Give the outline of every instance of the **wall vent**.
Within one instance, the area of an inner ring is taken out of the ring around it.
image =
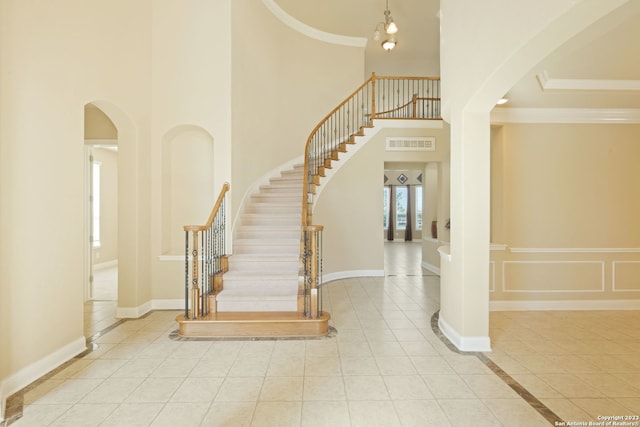
[[[386,151],[435,151],[435,137],[386,137]]]

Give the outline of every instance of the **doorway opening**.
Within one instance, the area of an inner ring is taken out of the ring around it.
[[[98,107],[88,103],[85,107],[85,149],[86,227],[86,260],[84,328],[86,336],[90,336],[115,322],[116,311],[118,302],[118,149],[117,130],[109,118]]]
[[[437,239],[438,187],[438,168],[437,163],[400,163],[386,162],[384,172],[383,207],[384,259],[385,275],[421,276],[429,273],[424,269],[423,250],[425,240]]]

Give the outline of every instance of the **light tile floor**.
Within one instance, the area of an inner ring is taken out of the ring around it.
[[[554,425],[532,407],[542,403],[566,421],[589,421],[601,416],[636,415],[640,413],[640,320],[637,312],[586,312],[574,313],[508,312],[491,314],[491,333],[494,351],[486,354],[461,354],[453,352],[432,327],[432,318],[439,306],[439,278],[428,273],[417,275],[411,274],[334,281],[326,285],[325,303],[338,334],[318,340],[176,341],[171,339],[176,311],[156,311],[143,318],[121,323],[96,340],[97,348],[30,386],[22,394],[24,416],[12,425],[19,426],[276,426],[533,426]],[[506,383],[517,381],[527,390],[520,390],[525,399]],[[492,361],[511,376],[492,368]]]
[[[92,293],[94,298],[84,304],[84,332],[87,337],[91,336],[115,323],[118,320],[115,318],[117,306],[118,272],[117,266],[110,268],[98,269],[93,272],[94,277]]]

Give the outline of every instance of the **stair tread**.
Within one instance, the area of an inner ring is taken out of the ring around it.
[[[235,299],[244,300],[288,300],[297,298],[297,293],[287,292],[278,292],[277,290],[269,289],[261,292],[253,290],[249,293],[244,290],[231,289],[233,290],[223,290],[217,294],[216,299],[220,301]]]
[[[244,237],[244,238],[235,239],[234,244],[240,244],[247,245],[245,244],[268,245],[298,244],[301,239],[295,238],[262,238],[258,237],[254,238],[248,238]]]
[[[270,253],[266,254],[234,254],[230,259],[232,263],[234,259],[235,260],[247,261],[250,260],[257,260],[264,261],[271,260],[280,261],[298,259],[298,255]]]
[[[258,271],[244,270],[230,270],[224,275],[224,279],[241,277],[254,278],[266,278],[264,279],[280,278],[291,279],[297,281],[298,279],[297,273],[286,272],[275,270],[277,271],[263,270]]]

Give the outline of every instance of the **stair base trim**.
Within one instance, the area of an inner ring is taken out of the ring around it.
[[[178,334],[183,337],[298,337],[316,337],[328,335],[329,331],[328,321],[332,317],[325,311],[319,319],[308,319],[298,312],[219,312],[211,315],[204,319],[194,320],[185,320],[183,315],[179,315],[176,319],[179,325]]]

